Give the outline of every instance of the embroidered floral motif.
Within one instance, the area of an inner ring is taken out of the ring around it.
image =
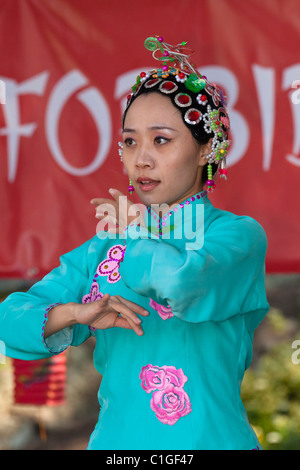
[[[82,299],[82,303],[88,303],[93,302],[99,300],[103,297],[104,294],[99,291],[99,286],[97,282],[96,281],[97,276],[98,278],[98,274],[96,273],[93,279],[92,285],[91,286],[90,293],[83,296]],[[94,327],[90,326],[89,327],[90,331],[91,331],[93,332],[97,330]]]
[[[164,366],[160,367],[149,364],[149,365],[142,367],[142,369],[139,377],[142,381],[141,385],[144,390],[148,393],[157,390],[162,390],[168,387],[170,384],[179,387],[183,387],[187,379],[181,368],[177,370],[174,366]]]
[[[183,388],[171,386],[164,390],[154,392],[152,398],[150,402],[151,409],[155,412],[156,417],[164,424],[174,425],[180,418],[190,413],[191,411],[191,406],[189,398],[187,394]]]
[[[123,261],[126,248],[126,246],[120,245],[114,245],[107,253],[107,259],[100,263],[97,269],[97,274],[101,276],[108,276],[107,282],[114,283],[120,280],[121,277],[119,271],[120,263]]]
[[[156,310],[160,317],[164,320],[170,319],[170,318],[174,316],[170,306],[166,307],[163,306],[157,303],[152,299],[150,299],[150,301],[149,305],[155,310]]]
[[[83,296],[82,301],[82,303],[87,303],[99,300],[103,297],[103,295],[100,291],[99,293],[99,287],[98,283],[97,283],[94,278],[92,285],[91,286],[90,293]]]
[[[154,411],[157,418],[164,424],[174,425],[180,418],[188,414],[192,411],[189,397],[183,388],[188,379],[184,374],[182,369],[177,369],[173,366],[163,366],[161,367],[150,364],[143,367],[140,374],[141,384],[142,388],[148,393],[154,392],[153,393],[150,403],[150,408]]]

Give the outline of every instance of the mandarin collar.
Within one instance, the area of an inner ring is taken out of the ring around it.
[[[185,200],[180,202],[169,211],[165,213],[163,217],[159,217],[151,208],[151,206],[146,206],[145,217],[145,225],[152,234],[161,237],[171,232],[182,231],[182,224],[193,218],[195,211],[195,207],[198,203],[203,204],[207,198],[207,191],[204,190],[197,193]]]

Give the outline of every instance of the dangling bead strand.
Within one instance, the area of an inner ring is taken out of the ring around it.
[[[207,170],[208,176],[208,180],[206,182],[207,187],[207,191],[213,191],[213,190],[215,187],[215,183],[213,179],[213,169],[211,164],[209,163],[208,162]]]
[[[129,177],[129,184],[128,191],[131,195],[134,191],[134,188],[130,179]]]
[[[222,158],[221,160],[219,173],[220,175],[220,177],[225,178],[223,179],[227,180],[227,175],[226,162],[225,158]]]

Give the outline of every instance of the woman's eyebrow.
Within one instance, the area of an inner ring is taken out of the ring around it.
[[[177,132],[177,130],[168,126],[164,125],[154,125],[156,126],[152,126],[148,129],[153,130],[168,130],[172,131]]]
[[[169,130],[175,132],[179,132],[176,129],[169,127],[165,125],[155,125],[148,128],[150,130]],[[123,131],[123,133],[133,133],[138,132],[134,129],[130,128],[124,128]]]

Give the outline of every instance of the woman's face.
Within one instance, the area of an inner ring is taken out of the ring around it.
[[[170,207],[175,205],[202,190],[201,178],[203,166],[208,162],[205,156],[209,153],[206,146],[201,146],[193,137],[190,131],[183,122],[180,111],[176,109],[169,98],[158,93],[149,93],[136,98],[128,110],[124,123],[123,136],[123,162],[134,187],[141,201],[146,205],[167,203]]]

